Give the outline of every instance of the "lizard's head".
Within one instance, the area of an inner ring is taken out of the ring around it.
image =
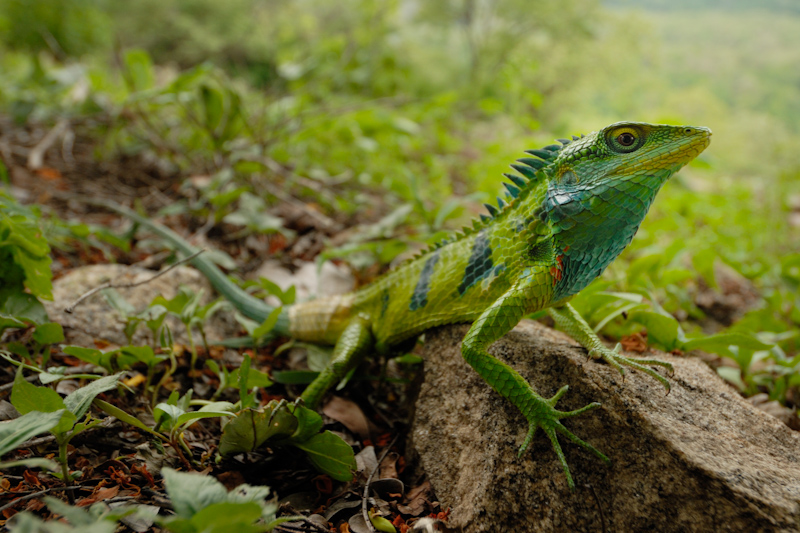
[[[664,181],[702,152],[710,143],[711,130],[701,127],[661,125],[630,122],[622,122],[613,124],[569,143],[561,148],[548,173],[556,186],[581,188],[610,181],[626,180],[641,176],[658,176]]]

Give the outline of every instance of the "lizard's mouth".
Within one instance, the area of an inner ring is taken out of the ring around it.
[[[703,127],[683,127],[683,136],[679,136],[664,146],[662,150],[643,161],[634,164],[628,167],[627,172],[645,171],[656,169],[669,169],[672,174],[694,159],[709,146],[712,133],[710,129]]]

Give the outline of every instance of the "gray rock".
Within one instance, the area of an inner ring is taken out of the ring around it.
[[[676,367],[669,395],[660,384],[638,372],[627,372],[624,379],[610,367],[587,359],[586,352],[565,335],[530,321],[525,321],[490,348],[491,353],[513,366],[544,396],[550,397],[565,383],[571,388],[558,404],[559,409],[572,410],[597,400],[603,407],[563,422],[578,436],[597,447],[613,460],[610,467],[564,438],[560,440],[577,486],[574,492],[569,491],[562,469],[546,436],[540,430],[527,453],[517,459],[517,451],[527,432],[527,423],[517,410],[487,386],[460,356],[460,342],[469,327],[460,325],[427,332],[424,351],[425,368],[412,429],[412,446],[444,507],[452,507],[450,526],[463,532],[640,531],[800,531],[800,435],[744,400],[701,362],[659,354]]]
[[[253,278],[264,277],[276,284],[284,291],[294,284],[297,301],[304,301],[311,299],[347,293],[355,288],[355,279],[350,269],[343,265],[337,265],[328,260],[319,267],[313,262],[304,263],[294,274],[280,265],[277,261],[268,260],[258,268]],[[273,305],[280,304],[276,300]]]
[[[107,264],[86,266],[74,269],[53,282],[53,300],[44,302],[50,320],[59,323],[64,327],[67,344],[91,346],[94,340],[103,340],[118,345],[127,345],[127,340],[123,332],[124,320],[119,313],[108,304],[105,297],[98,292],[88,298],[75,308],[72,314],[66,313],[64,309],[89,290],[110,281],[115,284],[134,283],[151,278],[157,272],[137,267]],[[116,290],[138,311],[144,310],[156,296],[161,295],[168,299],[176,295],[179,287],[183,284],[194,291],[205,290],[204,305],[217,296],[201,272],[189,267],[180,266],[146,284],[127,289],[121,288]],[[217,314],[206,322],[206,333],[209,339],[221,339],[233,336],[240,329],[230,313],[224,312]],[[175,318],[167,318],[176,342],[188,344],[183,324]],[[134,337],[134,344],[150,344],[152,340],[149,330],[142,323]],[[203,342],[197,333],[194,341]]]

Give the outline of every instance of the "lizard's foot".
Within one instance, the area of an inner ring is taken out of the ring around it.
[[[670,390],[670,384],[668,380],[653,369],[644,365],[652,365],[664,367],[671,373],[674,371],[672,364],[667,362],[656,359],[632,359],[621,354],[621,344],[617,343],[613,351],[605,347],[590,350],[589,355],[596,359],[602,359],[615,368],[624,376],[624,371],[623,366],[625,366],[639,370],[659,381],[666,389],[668,394]]]
[[[537,429],[541,427],[549,438],[563,468],[570,489],[574,490],[575,486],[564,455],[555,433],[560,433],[576,444],[587,449],[606,463],[611,463],[610,459],[590,444],[580,439],[570,431],[559,420],[576,416],[593,409],[600,407],[600,403],[594,402],[576,410],[566,412],[555,409],[555,404],[567,391],[569,387],[565,385],[552,397],[548,399],[541,398],[532,391],[528,408],[522,411],[529,423],[529,430],[525,439],[519,450],[519,456],[528,448]]]

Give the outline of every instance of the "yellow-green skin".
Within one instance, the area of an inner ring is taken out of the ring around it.
[[[556,323],[597,357],[622,370],[623,366],[639,369],[669,387],[668,381],[647,364],[672,369],[668,363],[656,360],[633,360],[607,348],[567,302],[601,273],[630,242],[662,184],[709,145],[711,132],[705,128],[618,122],[592,134],[528,152],[538,157],[520,159],[524,166],[511,165],[525,177],[506,175],[513,180],[506,203],[501,201],[499,207],[488,206],[493,216],[400,266],[368,286],[349,294],[296,304],[282,311],[275,329],[296,339],[335,346],[331,364],[301,395],[308,405],[317,406],[326,392],[366,355],[388,352],[395,345],[432,327],[459,322],[473,323],[462,344],[463,357],[491,387],[516,405],[529,422],[529,432],[519,452],[526,450],[536,430],[541,427],[549,437],[560,460],[570,487],[575,487],[556,435],[556,431],[608,462],[603,454],[568,430],[559,421],[600,406],[596,402],[575,411],[559,412],[554,405],[569,387],[563,386],[551,399],[541,398],[514,369],[490,355],[485,349],[510,330],[528,313],[547,308]],[[249,317],[263,321],[272,309],[240,290],[202,255],[193,262],[225,297]],[[195,250],[174,233],[137,216],[137,220],[188,253]]]

